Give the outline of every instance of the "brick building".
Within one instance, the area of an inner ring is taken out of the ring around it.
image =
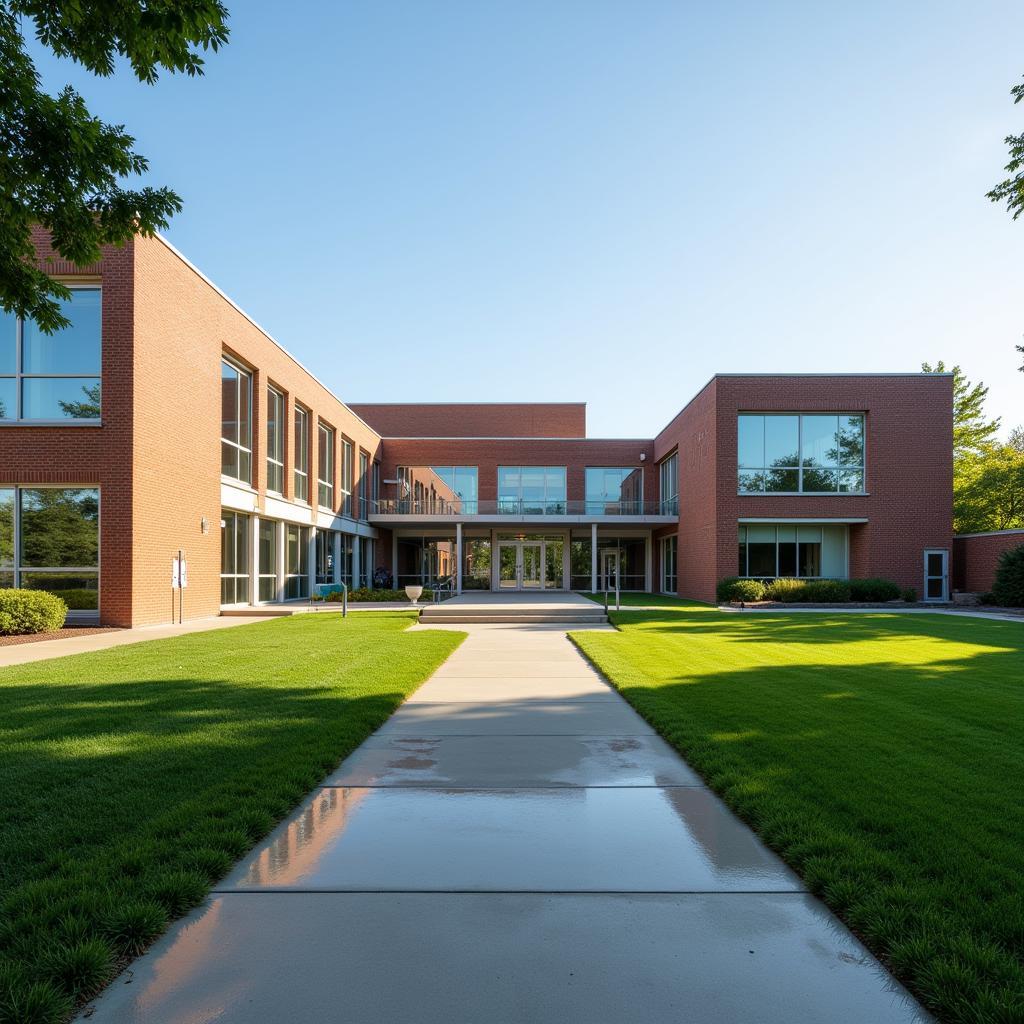
[[[164,622],[172,618],[171,560],[181,549],[189,565],[183,617],[210,616],[224,608],[308,598],[318,585],[370,583],[377,569],[401,584],[450,580],[455,589],[603,589],[617,578],[623,589],[669,592],[708,601],[722,576],[888,577],[934,601],[948,598],[952,491],[952,381],[948,374],[715,376],[654,439],[588,439],[582,403],[344,404],[167,243],[158,237],[107,250],[95,267],[73,267],[57,259],[39,234],[39,264],[73,288],[69,329],[50,338],[10,316],[0,317],[0,584],[59,591],[77,613],[119,626]]]

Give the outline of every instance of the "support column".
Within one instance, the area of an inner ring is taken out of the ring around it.
[[[397,534],[393,529],[391,536],[392,542],[392,559],[391,563],[392,569],[393,586],[400,589],[398,579],[398,553]]]
[[[461,522],[456,522],[456,593],[461,595],[463,586],[463,527]]]
[[[652,549],[653,551],[651,531],[646,534],[645,543],[645,591],[649,593],[653,592],[652,581]]]
[[[308,551],[308,590],[309,596],[313,594],[316,583],[316,548],[317,528],[314,526],[310,528],[310,535]]]
[[[287,530],[287,523],[279,521],[276,527],[276,547],[277,551],[276,564],[276,576],[275,601],[283,601],[285,597],[286,573],[287,542],[286,538]]]
[[[331,582],[336,585],[341,583],[342,534],[335,530],[332,535],[332,578]]]
[[[351,576],[351,589],[355,589],[360,585],[361,563],[361,546],[360,539],[357,535],[352,537],[352,549],[353,553],[352,557]]]
[[[591,543],[592,547],[591,564],[591,592],[596,593],[598,590],[598,555],[597,524],[592,522],[591,529]]]
[[[252,514],[251,519],[251,528],[250,541],[251,547],[250,570],[250,595],[249,604],[253,605],[259,602],[259,578],[260,574],[259,555],[259,532],[260,518],[258,514]]]

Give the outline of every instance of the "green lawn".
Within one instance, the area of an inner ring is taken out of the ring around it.
[[[635,706],[938,1016],[945,1021],[1003,1024],[1024,1019],[1024,624],[932,615],[797,613],[731,614],[697,607],[676,611],[613,614],[619,633],[579,632],[573,640]]]
[[[620,606],[625,607],[669,607],[673,608],[702,607],[711,607],[675,596],[656,593],[628,592],[620,592]],[[605,600],[604,591],[595,593],[581,593],[584,597],[603,605]],[[609,608],[614,609],[615,605],[614,593],[609,593]]]
[[[398,706],[460,642],[464,634],[443,631],[405,632],[415,615],[385,612],[352,616],[298,616],[0,670],[0,1024],[58,1021],[105,983],[125,958],[141,950],[177,916],[198,903],[216,880]]]

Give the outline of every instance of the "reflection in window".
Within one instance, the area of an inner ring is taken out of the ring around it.
[[[678,453],[674,453],[659,464],[659,512],[664,515],[678,515],[679,488]]]
[[[284,396],[271,386],[267,392],[267,489],[278,494],[283,493],[284,466],[284,425],[285,407]]]
[[[343,439],[342,444],[342,515],[352,517],[352,500],[354,467],[353,460],[353,444],[347,440]]]
[[[675,595],[678,591],[678,584],[677,549],[678,537],[675,533],[661,540],[661,589],[663,593]]]
[[[612,515],[623,514],[637,514],[642,510],[643,488],[643,478],[642,469],[635,467],[588,467],[585,472],[585,511],[590,514]]]
[[[101,417],[101,290],[94,287],[73,287],[70,299],[58,300],[63,314],[70,322],[69,326],[50,335],[44,334],[32,320],[21,321],[11,314],[0,311],[0,420],[95,421]]]
[[[318,504],[322,507],[333,511],[334,505],[334,458],[335,430],[322,422],[318,426]]]
[[[285,549],[285,599],[290,600],[309,597],[309,528],[286,524]]]
[[[249,515],[230,511],[223,511],[221,523],[222,547],[221,576],[221,605],[243,604],[249,602]]]
[[[751,524],[739,526],[738,575],[742,577],[767,578],[845,578],[847,573],[847,526],[807,526],[784,524]]]
[[[400,510],[405,513],[450,514],[476,514],[478,510],[478,469],[474,466],[399,466],[398,470]]]
[[[250,374],[237,365],[222,359],[222,461],[221,474],[247,484],[251,484],[251,462],[252,440],[251,420],[252,398],[252,379]]]
[[[522,466],[518,467],[498,467],[498,513],[551,514],[564,514],[566,510],[566,467],[545,467]]]
[[[740,493],[858,493],[864,491],[864,416],[828,414],[741,414],[738,418],[738,488]]]
[[[309,415],[307,411],[296,404],[294,412],[294,443],[295,449],[293,457],[294,498],[305,502],[309,500]]]
[[[262,518],[259,522],[258,553],[259,577],[258,584],[259,590],[258,599],[262,602],[269,602],[277,599],[277,534],[278,524],[274,521]]]

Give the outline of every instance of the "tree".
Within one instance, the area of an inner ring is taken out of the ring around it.
[[[954,468],[968,456],[980,454],[987,446],[995,442],[1000,423],[999,417],[991,421],[985,418],[984,403],[990,390],[981,383],[973,384],[967,380],[960,366],[955,366],[948,372],[942,360],[933,367],[927,363],[922,363],[922,371],[932,373],[952,372],[953,378],[954,412],[953,436]]]
[[[112,76],[117,57],[126,59],[139,81],[155,83],[160,69],[196,76],[204,72],[199,50],[217,50],[228,41],[227,10],[218,0],[120,0],[116,4],[97,0],[0,0],[0,257],[0,308],[36,322],[46,334],[69,325],[56,300],[69,298],[68,290],[37,267],[30,231],[37,224],[49,230],[56,253],[79,266],[96,261],[104,244],[123,244],[137,234],[148,236],[167,226],[170,217],[181,209],[181,200],[170,188],[123,189],[121,179],[144,174],[149,166],[122,125],[109,125],[90,114],[81,96],[68,85],[55,97],[41,91],[39,75],[24,46],[24,28],[33,26],[36,39],[58,56],[71,58],[96,75]]]
[[[967,456],[955,472],[954,487],[954,529],[959,533],[1024,528],[1024,432],[1018,427],[1008,443],[990,445],[980,454]]]
[[[1006,136],[1004,140],[1009,149],[1010,160],[1003,168],[1010,176],[998,184],[985,195],[993,202],[1006,202],[1008,210],[1015,221],[1024,211],[1024,132],[1023,134]],[[1024,83],[1019,83],[1010,90],[1015,104],[1024,100]]]

